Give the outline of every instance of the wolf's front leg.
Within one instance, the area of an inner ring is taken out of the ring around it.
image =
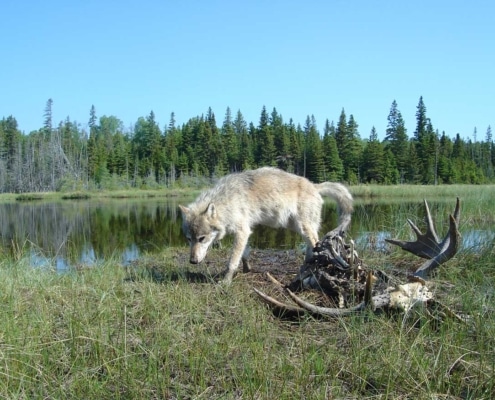
[[[230,284],[234,275],[238,268],[242,257],[244,269],[246,269],[247,258],[243,256],[244,252],[246,248],[251,231],[248,229],[239,231],[235,234],[233,248],[231,257],[228,264],[228,268],[225,276],[223,279],[224,283]]]

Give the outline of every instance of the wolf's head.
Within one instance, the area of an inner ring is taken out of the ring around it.
[[[210,246],[217,238],[220,239],[220,231],[215,227],[215,223],[217,215],[214,203],[210,203],[205,211],[199,212],[195,208],[179,205],[183,218],[182,229],[190,245],[190,263],[197,264],[201,262],[205,257]]]

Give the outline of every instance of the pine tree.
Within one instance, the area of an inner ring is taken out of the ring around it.
[[[239,156],[238,162],[241,169],[243,170],[252,168],[254,163],[253,147],[252,138],[249,133],[246,122],[240,110],[238,110],[233,124],[234,130],[239,146],[238,152]]]
[[[275,155],[276,162],[278,166],[282,169],[286,170],[291,167],[293,161],[290,152],[290,138],[288,133],[287,126],[283,123],[283,119],[274,106],[270,118],[270,124],[273,134],[274,139]]]
[[[239,147],[238,138],[235,132],[230,108],[227,107],[225,118],[222,125],[221,132],[222,137],[222,141],[226,155],[227,161],[227,168],[229,172],[233,172],[240,169],[239,160]]]
[[[492,181],[494,177],[494,173],[493,156],[492,152],[493,144],[491,126],[488,126],[485,136],[485,141],[481,144],[482,148],[482,170],[485,177],[488,181]]]
[[[287,171],[300,175],[304,174],[305,155],[304,142],[304,134],[300,126],[296,127],[292,119],[290,119],[286,127],[289,138],[289,150],[290,160],[288,160]]]
[[[323,148],[325,169],[325,176],[324,180],[329,181],[339,181],[343,179],[343,164],[338,152],[337,143],[335,138],[336,130],[333,122],[330,124],[327,118],[325,125],[323,139],[322,144]]]
[[[353,183],[360,183],[360,178],[359,174],[360,172],[360,166],[362,155],[362,144],[359,133],[358,129],[358,125],[354,118],[355,117],[351,114],[347,125],[348,143],[348,165],[346,173],[347,174],[346,178],[348,182]]]
[[[342,109],[336,129],[336,139],[338,151],[344,167],[344,178],[347,182],[356,183],[359,181],[359,174],[360,160],[362,149],[358,130],[358,126],[352,114],[350,116],[348,121],[346,121],[345,109]]]
[[[403,184],[406,169],[407,170],[409,161],[408,158],[408,140],[407,131],[405,127],[405,123],[397,106],[397,102],[394,100],[392,104],[388,118],[388,123],[385,136],[386,146],[390,148],[390,152],[394,159],[394,161],[400,175],[400,180]]]
[[[335,138],[336,140],[340,158],[343,159],[346,154],[347,150],[348,143],[347,124],[347,119],[346,114],[344,109],[342,109],[337,126],[335,134]]]
[[[52,133],[53,127],[53,120],[52,113],[53,101],[50,97],[47,101],[45,108],[44,115],[44,129],[43,127],[44,132],[47,137]]]
[[[437,173],[438,179],[438,183],[453,183],[455,179],[453,172],[452,156],[453,152],[453,143],[451,139],[443,132],[439,142],[438,160]]]
[[[161,146],[161,131],[155,119],[155,115],[152,110],[149,115],[145,118],[140,117],[135,125],[133,141],[133,146],[138,161],[139,167],[138,171],[141,178],[145,178],[147,185],[157,183],[160,179],[160,175],[163,171],[163,154]]]
[[[486,135],[486,139],[487,143],[490,143],[490,155],[491,165],[494,170],[495,168],[495,144],[492,138],[492,132],[490,124],[487,129]]]
[[[382,145],[378,138],[375,127],[373,127],[367,144],[364,150],[363,159],[363,178],[366,183],[384,183],[385,167],[384,150]]]
[[[18,128],[17,120],[11,115],[10,117],[4,118],[0,122],[0,130],[3,141],[1,145],[2,155],[1,153],[2,162],[0,166],[5,166],[5,170],[1,172],[4,185],[3,191],[8,192],[20,192],[22,187],[23,174],[22,173],[22,135]]]
[[[90,118],[88,124],[90,130],[89,135],[87,146],[87,160],[88,170],[87,172],[88,178],[94,179],[96,174],[97,166],[98,162],[97,147],[97,127],[96,123],[97,119],[96,114],[95,107],[91,105],[90,114]]]
[[[406,182],[412,184],[416,184],[421,183],[421,167],[417,151],[416,142],[409,142],[409,153],[408,157],[409,161],[405,176],[406,176]]]
[[[168,179],[168,184],[173,185],[179,175],[185,174],[189,171],[187,158],[181,156],[190,151],[192,152],[192,148],[184,145],[186,135],[184,133],[186,129],[182,130],[176,127],[175,113],[173,111],[170,115],[169,123],[162,136],[162,145],[164,153],[166,179]],[[187,133],[191,132],[188,128]]]
[[[91,130],[95,129],[97,125],[97,121],[96,110],[94,105],[92,105],[90,109],[90,118],[88,124],[88,125],[90,129],[90,134],[91,132]]]
[[[416,116],[416,128],[414,133],[414,137],[417,142],[421,142],[426,134],[427,127],[428,121],[426,115],[426,107],[423,101],[423,97],[421,96],[418,103],[417,107]]]
[[[426,134],[423,141],[425,144],[423,150],[423,158],[422,162],[423,174],[422,183],[427,184],[437,184],[437,176],[438,156],[439,140],[438,136],[438,132],[434,130],[430,120],[428,119]]]
[[[310,180],[317,183],[323,182],[325,173],[322,143],[318,133],[314,116],[307,116],[307,117],[304,129],[305,134],[306,162],[306,177]]]
[[[424,104],[422,96],[421,96],[418,103],[417,107],[416,116],[416,127],[413,139],[416,147],[415,152],[419,166],[418,170],[420,171],[421,176],[416,183],[424,183],[428,173],[428,157],[427,150],[428,146],[427,131],[428,120],[426,116],[426,107]]]
[[[257,138],[256,142],[257,152],[257,164],[265,166],[276,166],[276,151],[275,147],[273,131],[269,123],[269,117],[265,106],[263,106],[257,131]]]
[[[398,168],[395,163],[395,157],[392,153],[390,148],[384,146],[384,172],[383,183],[388,184],[397,184],[402,182],[403,178],[399,174]]]
[[[416,118],[416,128],[414,136],[414,142],[416,146],[416,153],[420,165],[421,175],[420,182],[424,184],[431,184],[435,183],[436,173],[436,160],[438,148],[438,137],[434,130],[430,119],[426,115],[426,107],[421,96],[417,107]]]
[[[209,135],[210,137],[210,144],[208,147],[208,162],[207,164],[210,176],[223,176],[227,171],[227,156],[218,127],[216,123],[216,119],[211,107],[209,107],[205,123],[206,125],[206,129],[210,131]]]

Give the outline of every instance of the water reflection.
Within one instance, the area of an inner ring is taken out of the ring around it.
[[[135,200],[85,201],[64,201],[49,203],[44,202],[0,204],[0,243],[4,249],[14,252],[29,251],[31,262],[35,267],[49,265],[62,271],[70,266],[94,265],[112,257],[119,259],[125,264],[137,259],[143,252],[152,252],[165,246],[179,246],[184,244],[180,227],[180,220],[176,202],[172,200]]]
[[[177,204],[188,201],[175,198],[164,199],[132,200],[125,199],[100,201],[90,200],[0,204],[0,244],[4,250],[15,252],[28,251],[33,266],[49,266],[60,271],[83,265],[96,265],[110,258],[118,259],[125,265],[137,259],[145,252],[157,252],[165,246],[186,246],[181,230],[181,217]],[[398,234],[405,239],[412,238],[406,219],[422,221],[424,211],[421,203],[366,204],[357,202],[350,235],[354,238],[358,249],[387,251],[388,245],[384,240],[391,237],[390,229],[404,229]],[[256,227],[250,243],[255,248],[266,248],[291,249],[300,247],[302,242],[299,236],[287,230]],[[478,251],[488,243],[495,241],[495,233],[492,228],[478,227],[465,231],[461,229],[464,250]],[[446,229],[446,217],[451,211],[451,203],[432,203],[430,207],[433,216],[438,215],[437,227],[439,235],[443,235],[442,227]],[[327,204],[323,211],[322,233],[330,230],[336,226],[337,216],[334,204]]]

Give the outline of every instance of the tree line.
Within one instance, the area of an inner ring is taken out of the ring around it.
[[[20,131],[15,116],[4,117],[0,122],[0,192],[31,192],[104,189],[171,187],[205,184],[205,178],[214,178],[233,172],[263,166],[276,166],[318,182],[329,180],[345,182],[349,184],[371,183],[384,184],[444,184],[463,183],[478,184],[494,182],[495,151],[490,125],[480,141],[475,128],[473,138],[464,139],[458,133],[453,139],[434,128],[421,96],[416,111],[416,128],[412,135],[408,135],[402,115],[395,100],[391,104],[384,140],[379,140],[374,126],[366,139],[361,137],[356,119],[342,110],[336,123],[326,120],[322,132],[318,130],[314,116],[308,116],[304,125],[294,123],[291,118],[287,123],[275,108],[270,112],[263,106],[258,124],[246,122],[240,110],[235,114],[227,107],[222,123],[218,125],[214,112],[209,108],[205,115],[195,116],[179,127],[172,112],[167,126],[160,128],[152,110],[148,116],[139,118],[132,128],[125,129],[121,120],[114,116],[97,116],[95,106],[90,107],[87,129],[83,129],[68,117],[55,126],[52,120],[53,100],[49,99],[46,104],[43,127],[26,135]]]

